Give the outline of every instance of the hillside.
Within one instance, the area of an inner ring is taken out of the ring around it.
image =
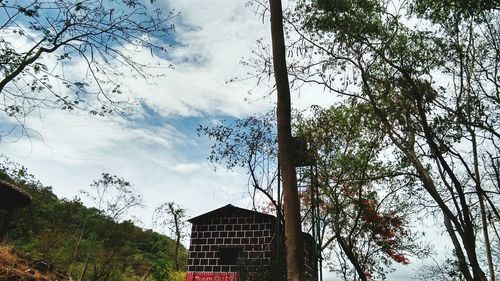
[[[51,188],[44,185],[38,181],[23,168],[13,163],[4,161],[0,166],[0,179],[12,182],[30,194],[33,199],[30,206],[16,211],[11,221],[11,227],[4,240],[7,245],[1,245],[0,252],[1,259],[0,280],[7,270],[19,272],[25,276],[41,273],[38,280],[61,280],[62,276],[69,274],[75,280],[173,280],[182,274],[174,268],[175,241],[151,230],[144,230],[127,220],[118,222],[108,217],[100,210],[84,206],[78,198],[72,200],[60,199],[53,193]],[[37,262],[51,269],[50,274],[61,274],[59,278],[50,277],[44,278],[42,273],[33,266]],[[180,254],[180,264],[179,269],[184,270],[187,252],[183,247]],[[4,219],[4,211],[0,210],[0,220]]]
[[[56,280],[60,281],[69,280],[65,273],[57,269],[52,266],[48,266],[44,261],[34,261],[28,258],[22,256],[11,247],[6,245],[0,245],[0,280],[33,281],[52,281]]]

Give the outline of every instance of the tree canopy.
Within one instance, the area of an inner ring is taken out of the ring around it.
[[[484,280],[488,274],[492,279],[496,269],[492,261],[491,230],[498,222],[498,159],[500,152],[498,145],[499,80],[499,1],[404,1],[298,1],[288,15],[289,38],[298,38],[288,46],[296,54],[292,70],[293,81],[320,84],[326,91],[338,94],[351,105],[364,107],[364,114],[378,123],[378,129],[394,149],[393,157],[411,166],[426,194],[420,198],[440,211],[456,256],[462,276],[467,280]],[[483,256],[487,260],[486,264],[481,261]]]
[[[328,163],[330,157],[339,161],[324,165],[334,172],[343,167],[349,167],[346,174],[358,179],[376,170],[399,177],[399,189],[392,189],[387,185],[381,189],[386,194],[391,192],[398,198],[406,198],[408,203],[419,207],[423,214],[432,215],[442,221],[443,230],[447,232],[453,251],[449,254],[455,259],[459,277],[468,280],[494,280],[499,271],[494,261],[500,239],[498,235],[500,183],[498,173],[500,155],[499,140],[500,84],[498,75],[500,68],[500,1],[429,1],[425,0],[399,1],[364,0],[360,1],[300,0],[292,1],[285,12],[288,70],[291,85],[296,91],[305,84],[316,85],[327,94],[336,94],[338,103],[318,115],[314,113],[309,125],[317,129],[310,132],[310,141],[320,161]],[[246,65],[255,67],[254,75],[259,83],[276,74],[269,67],[268,47],[264,46]],[[358,133],[345,151],[338,151],[343,133],[353,133],[357,128]],[[370,167],[364,164],[370,151],[383,153]],[[358,193],[358,199],[369,195],[373,177],[368,177],[364,183],[368,185]],[[347,113],[359,111],[361,115],[346,116],[353,121],[347,128],[339,127]],[[331,115],[331,122],[324,122],[328,111]],[[358,270],[356,278],[362,278],[363,272]],[[332,150],[331,154],[326,153],[326,147]],[[328,143],[321,139],[321,131]],[[379,197],[372,202],[377,205]]]

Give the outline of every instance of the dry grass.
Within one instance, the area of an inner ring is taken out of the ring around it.
[[[12,248],[12,247],[9,246],[4,244],[0,244],[0,261],[2,264],[5,263],[10,263],[12,264],[16,262],[17,258]]]
[[[31,260],[19,256],[12,247],[4,244],[0,244],[0,280],[32,281],[60,281],[67,280],[66,278],[54,272],[46,271],[48,272],[41,272],[33,268],[33,263]]]

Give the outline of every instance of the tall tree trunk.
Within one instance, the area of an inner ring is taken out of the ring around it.
[[[297,183],[293,152],[293,148],[291,132],[291,102],[289,84],[286,63],[281,0],[270,0],[271,26],[272,45],[273,55],[274,70],[277,92],[277,113],[278,135],[278,153],[283,184],[284,202],[285,232],[287,273],[289,281],[305,281],[304,250],[302,239],[300,212],[300,206],[297,187]]]
[[[176,270],[178,270],[180,269],[179,262],[179,257],[180,239],[180,231],[177,223],[176,226],[176,239],[175,256],[175,266]]]
[[[486,255],[490,277],[489,280],[491,281],[495,281],[495,273],[492,256],[489,236],[488,229],[488,225],[486,212],[486,208],[484,202],[483,191],[481,185],[481,178],[479,168],[479,159],[477,149],[477,144],[476,137],[474,129],[471,128],[471,136],[473,151],[473,155],[474,163],[473,161],[474,169],[474,176],[476,190],[479,200],[480,214],[482,225],[483,234],[486,251]]]
[[[470,281],[473,280],[472,276],[469,270],[465,256],[465,255],[462,250],[462,248],[453,228],[452,223],[448,215],[444,213],[443,216],[444,220],[444,224],[449,235],[455,248],[455,253],[457,257],[459,265],[459,269],[463,275],[466,281]]]
[[[384,111],[378,107],[377,102],[371,91],[366,74],[362,72],[363,84],[368,95],[370,104],[380,119],[393,143],[401,150],[410,161],[416,170],[425,189],[438,205],[447,221],[453,224],[454,228],[447,227],[447,231],[452,239],[456,238],[455,231],[459,236],[462,243],[453,243],[458,253],[465,249],[463,256],[467,258],[468,263],[463,262],[461,269],[467,264],[472,270],[472,280],[477,281],[486,281],[486,277],[479,264],[477,257],[476,249],[474,227],[469,206],[464,193],[463,187],[449,164],[441,152],[431,129],[427,121],[427,117],[422,98],[418,89],[410,74],[406,73],[402,73],[406,80],[412,87],[412,93],[416,102],[415,106],[420,119],[419,123],[422,127],[424,138],[436,159],[437,164],[441,165],[451,181],[460,203],[457,217],[449,208],[434,184],[434,180],[420,160],[416,155],[413,147],[415,142],[403,143],[392,133],[392,125]],[[456,218],[461,214],[462,219]],[[466,271],[463,275],[469,275]]]
[[[359,263],[358,258],[357,258],[352,250],[352,248],[348,246],[345,242],[345,240],[341,237],[340,232],[335,233],[337,241],[346,255],[351,263],[354,267],[358,276],[359,280],[363,281],[367,281],[368,280],[366,275],[364,271]]]
[[[181,235],[180,226],[180,221],[178,210],[177,211],[173,202],[168,203],[168,207],[173,217],[173,221],[174,223],[176,240],[175,253],[175,269],[179,271],[179,252]]]
[[[86,225],[88,218],[88,216],[86,216],[78,239],[75,246],[73,253],[71,262],[69,268],[68,272],[68,276],[71,277],[72,272],[75,260],[78,252],[79,246],[83,238],[83,236],[85,232]]]
[[[84,267],[78,280],[80,281],[83,280],[84,277],[86,273],[88,268],[89,260],[90,255],[88,254],[85,261]]]

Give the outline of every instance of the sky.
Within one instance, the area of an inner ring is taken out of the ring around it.
[[[177,20],[174,48],[168,51],[168,57],[153,57],[147,52],[139,55],[141,60],[147,61],[161,59],[165,64],[172,63],[175,69],[168,70],[165,77],[151,83],[140,80],[124,80],[122,88],[126,96],[144,99],[134,110],[133,116],[128,118],[116,116],[91,116],[85,112],[42,111],[38,115],[28,119],[26,125],[32,132],[30,137],[4,139],[0,144],[0,152],[28,168],[43,184],[51,186],[58,197],[73,198],[80,195],[78,191],[86,188],[104,172],[118,175],[131,182],[144,198],[145,208],[135,210],[132,215],[138,219],[143,227],[150,228],[154,208],[164,202],[174,201],[187,210],[188,216],[192,217],[229,204],[245,208],[253,208],[247,185],[247,174],[241,168],[229,171],[208,161],[211,140],[197,136],[196,127],[200,124],[210,124],[219,120],[245,117],[255,113],[267,111],[274,106],[275,97],[267,95],[269,89],[264,86],[256,88],[256,81],[251,79],[232,83],[226,83],[234,77],[245,77],[249,69],[240,63],[242,59],[249,58],[253,50],[257,49],[257,40],[262,39],[263,44],[270,44],[269,18],[260,16],[255,6],[246,6],[245,1],[223,0],[163,0],[156,3],[164,10],[174,8],[182,14]],[[335,98],[319,89],[306,88],[299,94],[293,93],[292,100],[295,108],[304,108],[316,104],[328,106]],[[416,266],[409,269],[400,270],[388,280],[406,280],[416,271]],[[325,281],[336,280],[333,274],[325,272]]]

